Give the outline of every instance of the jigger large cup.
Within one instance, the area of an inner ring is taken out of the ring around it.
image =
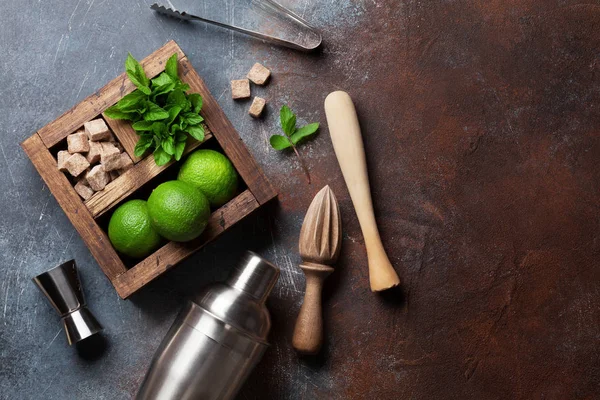
[[[61,317],[69,345],[71,345],[89,337],[99,332],[103,329],[101,325],[87,308],[75,261],[71,260],[56,267],[33,278],[33,281],[47,298],[53,307]]]

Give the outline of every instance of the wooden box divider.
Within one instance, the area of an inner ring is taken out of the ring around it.
[[[135,154],[135,147],[137,143],[138,137],[135,131],[132,127],[130,121],[118,120],[114,120],[106,116],[103,111],[102,116],[105,121],[117,138],[134,163],[141,161],[143,157],[137,157]]]
[[[111,120],[104,115],[104,111],[136,88],[124,73],[24,141],[21,145],[66,214],[121,297],[126,298],[189,256],[268,201],[276,197],[277,193],[261,170],[218,104],[183,52],[174,41],[170,41],[140,62],[150,79],[163,71],[167,60],[173,54],[177,52],[180,78],[191,86],[190,92],[200,93],[203,99],[202,115],[207,128],[204,141],[189,140],[185,151],[185,155],[210,140],[215,140],[233,164],[246,186],[244,190],[224,206],[212,212],[207,227],[201,236],[193,241],[184,243],[169,242],[129,269],[112,246],[107,235],[97,220],[171,166],[175,161],[157,167],[151,154],[138,158],[133,153],[138,136],[128,122]],[[96,193],[85,202],[79,197],[66,175],[58,170],[54,156],[55,146],[88,121],[100,117],[104,118],[120,143],[134,161],[133,167],[108,184],[104,190]]]
[[[130,195],[143,186],[143,185],[175,163],[174,159],[163,166],[158,166],[154,161],[152,155],[144,158],[132,168],[127,171],[106,186],[104,190],[95,193],[92,197],[85,201],[85,204],[95,218],[99,217],[109,210],[123,199]],[[207,133],[204,141],[200,142],[196,140],[188,140],[184,154],[185,155],[189,153],[211,138],[211,134]]]

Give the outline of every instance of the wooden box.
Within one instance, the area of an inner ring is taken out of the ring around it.
[[[126,298],[189,256],[256,209],[277,196],[276,192],[242,142],[238,134],[181,49],[173,40],[140,62],[150,79],[163,71],[167,60],[174,53],[178,54],[180,78],[191,87],[189,93],[200,93],[203,98],[202,115],[208,128],[205,141],[188,141],[185,154],[200,146],[216,147],[223,151],[235,166],[244,184],[238,195],[222,207],[212,212],[207,228],[198,239],[185,243],[168,242],[145,259],[134,262],[121,257],[112,246],[106,232],[108,218],[117,205],[146,191],[154,183],[159,184],[163,176],[165,180],[173,179],[174,162],[158,167],[151,154],[141,159],[135,158],[133,151],[138,137],[129,122],[112,120],[103,116],[103,112],[135,88],[124,73],[24,141],[21,145],[66,214],[121,297]],[[67,136],[82,127],[83,123],[102,116],[125,150],[135,162],[134,166],[84,202],[75,191],[68,177],[57,169],[56,153],[60,148],[64,148]]]

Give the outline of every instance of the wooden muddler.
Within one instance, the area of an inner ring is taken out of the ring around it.
[[[382,244],[374,215],[363,143],[359,124],[355,108],[349,95],[342,91],[337,91],[328,95],[325,101],[325,110],[332,142],[340,166],[358,218],[364,238],[367,252],[370,282],[371,291],[382,291],[399,285],[400,280],[390,262]]]
[[[314,198],[306,214],[301,230],[299,242],[299,251],[303,261],[301,266],[306,278],[306,288],[304,301],[297,319],[292,342],[293,346],[300,354],[316,354],[320,349],[322,344],[323,328],[321,298],[321,293],[324,280],[334,269],[330,266],[337,261],[341,247],[341,218],[338,204],[335,196],[329,186],[325,186]]]

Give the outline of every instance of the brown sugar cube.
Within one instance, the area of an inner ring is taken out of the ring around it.
[[[255,97],[248,111],[251,116],[255,118],[259,118],[262,113],[264,109],[266,104],[266,100],[260,97]]]
[[[240,80],[231,80],[232,99],[237,99],[250,98],[250,87],[248,79],[242,79]]]
[[[123,173],[133,167],[133,162],[127,153],[121,153],[119,162],[120,166],[118,169],[118,173]]]
[[[134,164],[126,153],[119,153],[116,157],[111,155],[111,156],[102,161],[102,165],[104,165],[104,170],[107,172],[119,170],[128,169]]]
[[[90,165],[84,156],[78,153],[72,155],[65,161],[64,166],[74,178],[78,176],[87,169]]]
[[[89,150],[86,156],[86,158],[90,164],[94,164],[99,162],[101,154],[102,148],[101,142],[97,142],[89,141]]]
[[[83,180],[80,180],[74,187],[75,191],[85,200],[87,200],[94,194],[94,190],[89,187]]]
[[[75,178],[75,182],[82,182],[86,185],[88,185],[86,178],[87,172],[91,171],[90,170],[89,166],[84,172],[77,177]]]
[[[115,142],[101,142],[99,143],[102,147],[103,151],[112,152],[114,152],[114,148],[118,150]]]
[[[109,139],[111,135],[111,133],[103,119],[97,119],[84,123],[84,128],[85,132],[91,141],[99,141]]]
[[[89,185],[91,189],[95,191],[99,191],[104,189],[110,178],[108,174],[105,170],[103,165],[96,165],[86,174],[86,178]]]
[[[105,171],[108,172],[117,170],[121,168],[121,164],[120,153],[119,156],[110,158],[101,163],[104,167]]]
[[[111,143],[105,142],[101,143],[102,148],[100,156],[101,160],[101,164],[104,165],[105,171],[110,171],[119,168],[120,158],[120,153],[118,149]]]
[[[68,171],[65,165],[66,160],[70,157],[71,157],[71,155],[68,151],[64,150],[63,151],[59,151],[57,155],[57,161],[58,169],[63,172],[67,172]]]
[[[122,173],[129,169],[133,166],[133,162],[127,153],[120,153],[118,159],[110,159],[107,163],[103,163],[104,167],[107,172],[117,171],[120,173]]]
[[[265,67],[259,63],[255,63],[247,75],[247,78],[257,85],[264,85],[270,77],[270,70]]]
[[[86,135],[83,131],[79,131],[75,133],[67,136],[68,152],[72,154],[77,153],[83,153],[89,151],[89,146]]]

